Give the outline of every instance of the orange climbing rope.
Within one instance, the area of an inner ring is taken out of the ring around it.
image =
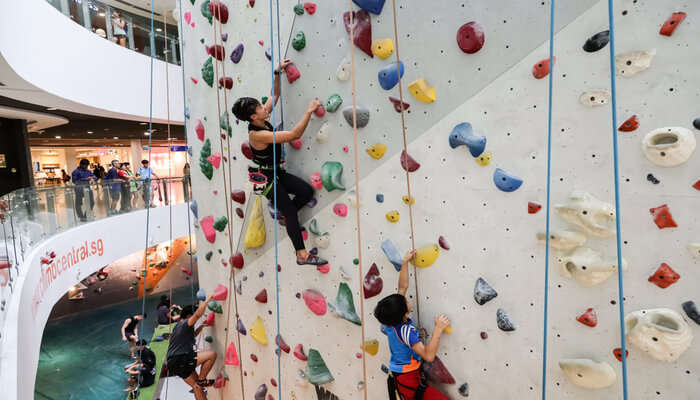
[[[413,200],[411,193],[411,189],[410,178],[408,168],[404,168],[406,177],[407,193],[408,197],[409,217],[411,236],[411,249],[415,249],[415,242],[414,223],[412,206]],[[408,157],[406,129],[403,101],[402,78],[399,72],[398,77],[399,99],[401,103],[400,109],[403,141],[404,154]],[[401,70],[400,64],[401,62],[399,53],[398,30],[396,4],[396,0],[392,0],[393,12],[394,33],[396,60],[399,71]],[[419,329],[421,328],[420,309],[420,302],[419,289],[417,275],[417,268],[414,266],[414,282],[416,294],[416,308],[417,322]]]
[[[350,29],[351,57],[351,77],[353,106],[353,131],[354,149],[353,153],[354,159],[355,190],[356,212],[358,259],[358,270],[360,286],[360,290],[361,332],[362,363],[363,369],[363,390],[364,400],[367,400],[367,376],[365,342],[365,320],[363,286],[363,273],[362,254],[361,231],[360,200],[360,195],[358,149],[357,110],[355,68],[355,57],[354,30],[354,16],[352,0],[349,0]]]

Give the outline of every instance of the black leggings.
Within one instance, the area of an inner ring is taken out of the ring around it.
[[[305,181],[283,170],[278,170],[277,199],[277,206],[280,213],[285,216],[287,233],[296,251],[305,249],[298,216],[298,211],[308,203],[312,199],[314,192],[313,187]],[[272,203],[275,190],[271,188],[266,196]],[[271,172],[268,177],[270,183],[272,181]],[[294,195],[293,199],[290,198],[290,194]]]

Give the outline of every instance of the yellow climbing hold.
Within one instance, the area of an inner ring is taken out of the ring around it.
[[[251,248],[255,248],[261,246],[265,243],[266,233],[262,204],[262,197],[258,196],[255,201],[247,230],[245,236],[245,245],[246,249]]]
[[[385,153],[387,149],[387,146],[383,144],[377,143],[367,148],[366,151],[371,157],[375,159],[379,159],[382,158]]]
[[[371,48],[372,53],[376,56],[382,59],[385,59],[392,55],[394,51],[394,46],[393,41],[390,37],[385,39],[378,39],[373,41]]]
[[[492,153],[490,152],[487,152],[483,153],[479,156],[475,158],[477,164],[482,165],[480,166],[485,166],[489,165],[492,159]]]
[[[378,340],[374,339],[370,339],[370,340],[365,341],[363,347],[364,351],[368,353],[373,356],[377,354],[379,346],[379,344]]]
[[[386,219],[390,222],[398,222],[400,218],[400,215],[398,211],[394,210],[387,213],[386,214]]]
[[[415,256],[411,262],[417,267],[422,268],[426,268],[434,264],[438,257],[439,253],[439,248],[437,244],[433,244],[435,245],[430,245],[417,250]]]
[[[443,332],[447,334],[452,334],[453,332],[451,325],[450,325],[446,327]]]
[[[403,202],[408,205],[412,205],[415,204],[415,200],[412,196],[410,197],[407,195],[403,195],[402,198]]]
[[[250,330],[251,337],[259,343],[263,345],[267,345],[267,340],[266,333],[263,320],[260,316],[258,316]]]
[[[428,85],[424,78],[421,78],[411,83],[408,87],[409,90],[414,97],[418,100],[424,103],[431,103],[436,101],[436,90]]]

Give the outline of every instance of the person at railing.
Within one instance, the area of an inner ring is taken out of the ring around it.
[[[127,39],[126,30],[126,22],[121,16],[119,11],[115,10],[113,13],[112,23],[113,31],[113,36],[115,37],[118,44],[123,47],[126,47],[126,37]]]
[[[158,175],[150,168],[148,160],[142,160],[142,166],[137,171],[136,175],[139,180],[143,181],[142,188],[142,194],[144,202],[145,207],[148,207],[150,201],[151,203],[151,208],[156,206],[151,202],[152,198],[151,181],[152,178],[160,179]]]
[[[136,199],[138,187],[136,180],[137,179],[133,172],[130,168],[130,163],[124,163],[123,165],[126,172],[129,178],[129,182],[128,183],[129,187],[129,191],[130,207],[136,207]]]
[[[83,210],[84,198],[86,192],[88,196],[89,206],[91,210],[94,206],[94,197],[91,189],[89,185],[97,180],[97,178],[88,168],[90,164],[89,160],[85,159],[81,159],[77,168],[72,173],[72,180],[75,186],[75,211],[80,220],[84,222],[87,221],[86,211]]]
[[[117,206],[119,202],[121,195],[121,180],[119,176],[119,171],[121,164],[117,159],[111,161],[111,167],[103,179],[114,182],[108,186],[109,190],[110,202],[110,214],[117,214]]]
[[[134,177],[130,176],[127,170],[127,163],[120,163],[117,172],[119,178],[121,182],[121,203],[120,212],[127,212],[131,210],[131,199],[130,182]]]
[[[104,179],[105,175],[105,171],[104,167],[99,164],[95,164],[93,169],[93,173],[98,179],[99,180]]]
[[[62,182],[65,184],[66,184],[71,181],[71,176],[67,174],[65,170],[63,169],[61,169],[62,178]]]

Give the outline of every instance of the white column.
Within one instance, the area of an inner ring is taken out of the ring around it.
[[[140,140],[130,140],[130,150],[131,162],[130,160],[131,167],[134,172],[141,166],[142,154],[142,146]]]

